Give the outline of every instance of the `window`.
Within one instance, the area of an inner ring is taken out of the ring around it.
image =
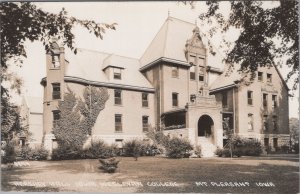
[[[267,147],[269,146],[269,138],[264,138],[264,146]]]
[[[172,77],[177,78],[179,74],[179,68],[177,67],[172,67]]]
[[[148,116],[143,116],[142,119],[143,128],[143,132],[148,132],[149,129]]]
[[[222,93],[222,104],[225,109],[228,105],[227,100],[227,91],[226,91]]]
[[[273,147],[276,148],[278,147],[278,138],[273,138]]]
[[[266,107],[267,107],[268,103],[268,94],[263,94],[263,106]]]
[[[276,131],[277,131],[278,128],[277,124],[278,126],[277,120],[277,116],[274,115],[272,120],[273,126],[273,130]]]
[[[52,55],[52,64],[54,68],[58,68],[60,66],[60,62],[59,55]]]
[[[53,83],[52,86],[53,87],[52,98],[53,100],[57,99],[61,99],[61,94],[60,83]]]
[[[272,95],[272,107],[275,108],[277,107],[277,95]]]
[[[248,116],[248,131],[253,131],[253,114],[249,113]]]
[[[248,105],[253,105],[253,92],[252,91],[248,91],[247,94],[248,101]]]
[[[263,130],[266,131],[268,130],[268,123],[267,118],[268,120],[268,115],[264,115],[263,118]]]
[[[114,90],[114,93],[115,105],[121,105],[122,103],[122,94],[121,90]]]
[[[59,110],[55,110],[51,112],[53,112],[53,120],[56,121],[60,119],[60,111]]]
[[[122,148],[123,146],[123,139],[115,139],[115,142],[118,148]]]
[[[200,65],[199,70],[199,81],[203,82],[204,80],[204,67],[201,67]]]
[[[173,107],[177,107],[178,105],[178,93],[172,93],[172,103]]]
[[[196,99],[196,95],[195,94],[191,94],[193,95],[190,95],[190,102],[194,103]]]
[[[263,72],[258,72],[258,81],[263,81]]]
[[[142,107],[148,107],[148,94],[146,93],[142,93]]]
[[[193,64],[190,68],[190,80],[195,80],[195,67]]]
[[[114,78],[114,79],[118,79],[121,80],[121,69],[119,68],[113,68]]]
[[[267,82],[270,83],[272,82],[272,74],[267,74]]]
[[[115,114],[115,132],[122,132],[122,115],[120,114]]]

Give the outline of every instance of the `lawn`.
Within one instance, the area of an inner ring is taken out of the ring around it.
[[[296,158],[289,158],[285,159],[281,157],[268,158],[260,157],[226,158],[174,159],[170,159],[158,157],[142,157],[135,161],[134,158],[124,158],[118,158],[121,160],[118,171],[113,174],[107,174],[98,169],[100,163],[96,160],[45,161],[40,162],[36,161],[29,162],[30,166],[18,167],[12,169],[2,168],[2,182],[1,180],[2,191],[46,191],[101,192],[183,192],[205,193],[209,192],[220,193],[288,193],[290,194],[299,192],[299,160]]]

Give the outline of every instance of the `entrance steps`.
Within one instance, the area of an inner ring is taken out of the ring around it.
[[[215,153],[214,153],[217,148],[212,142],[211,138],[203,137],[198,137],[198,145],[201,146],[201,151],[202,157],[214,157],[215,155]]]

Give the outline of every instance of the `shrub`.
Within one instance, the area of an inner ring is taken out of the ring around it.
[[[282,152],[284,153],[288,153],[289,149],[289,146],[287,145],[283,145],[280,147]]]
[[[16,161],[16,153],[15,144],[13,142],[9,142],[9,144],[8,142],[4,149],[5,153],[4,157],[3,155],[1,159],[2,163],[6,164],[7,163],[12,163]]]
[[[101,164],[100,168],[109,173],[114,173],[118,167],[118,165],[120,161],[113,157],[112,158],[106,159],[99,159],[99,161]]]
[[[232,146],[232,156],[238,156],[236,157],[245,156],[259,156],[262,152],[262,147],[260,142],[256,140],[243,138],[238,137],[234,137],[233,139]],[[217,155],[220,157],[231,157],[230,150],[228,146],[222,149],[218,148],[217,149],[215,153]]]
[[[203,155],[202,154],[201,146],[196,146],[194,150],[194,152],[199,158]]]
[[[80,159],[84,155],[82,150],[79,150],[75,148],[70,145],[62,143],[60,143],[57,148],[53,150],[52,155],[52,160],[63,160]]]
[[[293,143],[293,150],[296,151],[294,152],[298,154],[299,152],[299,143],[295,143],[294,145]]]
[[[123,147],[124,151],[124,156],[128,156],[137,157],[141,156],[143,154],[143,150],[145,149],[143,144],[144,143],[139,140],[132,140],[125,142],[125,143]]]
[[[41,147],[37,147],[39,148],[32,149],[30,153],[30,160],[46,160],[48,156],[49,153],[45,148]]]
[[[179,158],[188,157],[189,155],[189,153],[193,148],[189,141],[175,137],[171,139],[170,139],[167,146],[166,145],[167,156],[171,158]]]

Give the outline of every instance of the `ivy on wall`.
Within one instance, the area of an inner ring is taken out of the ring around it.
[[[92,129],[94,125],[101,110],[104,110],[105,104],[109,97],[108,92],[106,88],[99,88],[88,86],[84,90],[83,95],[83,99],[77,98],[75,94],[68,87],[64,97],[64,101],[60,101],[58,107],[59,112],[60,110],[60,119],[54,122],[54,127],[53,132],[56,138],[59,145],[66,145],[71,147],[75,150],[80,150],[87,139],[90,134],[91,136]]]

